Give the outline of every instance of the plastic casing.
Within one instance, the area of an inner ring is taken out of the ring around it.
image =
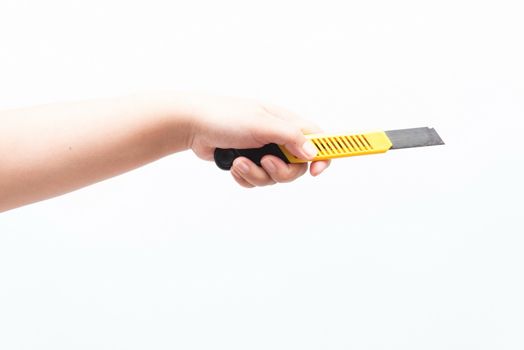
[[[312,141],[318,151],[317,155],[312,160],[322,160],[345,157],[383,153],[389,150],[393,145],[384,131],[378,132],[374,132],[359,134],[314,134],[306,135],[306,138]],[[298,158],[293,155],[283,146],[279,146],[282,151],[290,163],[302,163],[309,161]]]

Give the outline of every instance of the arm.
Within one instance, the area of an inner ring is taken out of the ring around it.
[[[241,148],[258,147],[271,142],[283,144],[296,155],[309,159],[314,155],[303,134],[319,131],[317,127],[280,108],[261,104],[253,100],[212,97],[188,94],[151,94],[47,106],[0,112],[0,211],[59,195],[122,173],[143,165],[175,152],[191,149],[200,157],[212,161],[214,148]],[[266,156],[260,168],[244,157],[236,160],[230,173],[241,186],[251,187],[291,181],[303,174],[308,168],[305,164],[286,164],[276,157]],[[327,166],[328,162],[315,162],[311,167],[311,173],[316,176]]]

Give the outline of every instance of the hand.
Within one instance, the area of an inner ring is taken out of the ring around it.
[[[303,135],[322,131],[314,124],[285,109],[248,99],[229,98],[192,95],[182,98],[187,107],[186,111],[192,118],[191,136],[189,138],[189,146],[201,159],[212,160],[215,148],[257,148],[269,143],[276,143],[284,146],[297,157],[304,159],[311,159],[315,156],[317,151],[314,145]],[[292,181],[306,173],[308,167],[307,163],[297,164],[287,164],[277,157],[268,155],[261,160],[261,168],[245,157],[240,157],[235,160],[231,169],[231,174],[239,184],[245,187],[263,186]],[[310,170],[311,175],[317,176],[329,166],[330,161],[316,161],[311,163]]]

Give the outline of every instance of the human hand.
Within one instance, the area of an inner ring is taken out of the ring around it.
[[[191,133],[188,147],[192,149],[196,155],[205,160],[213,160],[213,155],[215,148],[258,148],[270,143],[276,143],[284,146],[297,157],[304,159],[312,159],[316,154],[317,150],[313,144],[307,140],[304,134],[321,132],[320,128],[312,123],[283,108],[248,99],[191,95],[182,99],[186,105],[186,113],[191,115]],[[263,186],[292,181],[301,176],[307,171],[308,167],[307,163],[297,164],[287,164],[276,156],[267,155],[262,158],[260,167],[245,157],[240,157],[235,160],[231,169],[232,176],[239,184],[245,187]],[[330,161],[316,161],[311,163],[310,170],[311,175],[317,176],[329,166]]]

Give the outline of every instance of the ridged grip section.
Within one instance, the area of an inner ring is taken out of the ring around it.
[[[370,154],[383,153],[390,149],[392,144],[387,136],[384,132],[374,132],[362,134],[348,135],[343,134],[331,135],[322,134],[306,135],[307,138],[310,139],[317,149],[317,156],[312,160],[321,160]],[[307,162],[307,160],[297,158],[281,146],[282,151],[291,163],[298,163]]]

